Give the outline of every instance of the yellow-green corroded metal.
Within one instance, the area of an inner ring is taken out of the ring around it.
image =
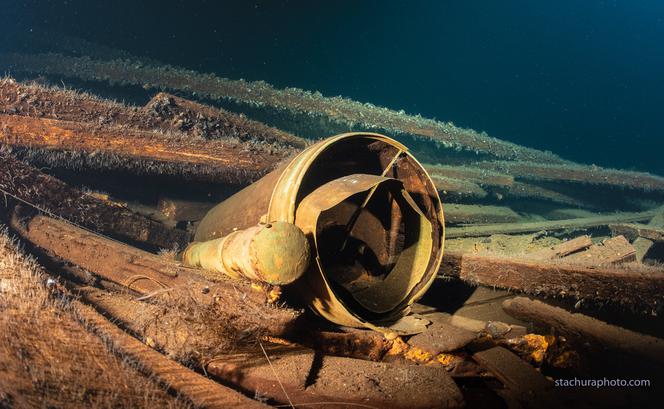
[[[224,237],[202,242],[195,242],[188,246],[183,255],[183,261],[186,265],[202,268],[209,272],[222,274],[232,278],[242,277],[253,280],[275,285],[282,285],[291,283],[299,278],[306,270],[309,264],[310,251],[307,239],[301,230],[295,225],[285,222],[273,222],[275,223],[262,224],[234,232]]]

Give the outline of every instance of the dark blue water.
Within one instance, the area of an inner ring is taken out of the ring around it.
[[[551,150],[567,158],[587,163],[664,173],[664,1],[487,1],[479,2],[405,1],[71,1],[3,1],[0,32],[15,33],[32,29],[43,29],[69,34],[176,65],[219,74],[230,78],[261,79],[280,87],[291,86],[320,91],[325,95],[338,95],[440,119],[532,147]],[[3,50],[22,46],[0,41]]]

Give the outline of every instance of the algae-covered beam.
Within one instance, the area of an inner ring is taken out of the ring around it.
[[[596,185],[609,186],[648,191],[664,191],[664,177],[644,172],[638,172],[605,168],[592,165],[582,165],[571,163],[539,163],[524,161],[495,161],[493,162],[479,162],[471,165],[484,169],[506,173],[517,178],[530,180],[572,182]]]
[[[490,236],[496,234],[513,234],[532,233],[542,231],[571,230],[580,230],[617,223],[627,223],[643,221],[651,218],[657,211],[650,210],[642,212],[630,212],[601,215],[590,217],[570,219],[532,222],[508,223],[458,227],[451,227],[446,230],[446,238],[471,237],[477,237]]]
[[[13,115],[0,115],[0,144],[27,151],[26,156],[48,164],[71,168],[126,169],[139,174],[175,175],[192,180],[234,184],[243,184],[256,179],[272,168],[283,157],[269,153],[248,151],[243,144],[199,139],[177,138],[157,132],[141,131],[121,127],[115,128],[86,123]]]
[[[535,161],[550,163],[564,161],[554,154],[524,147],[468,129],[462,129],[451,124],[416,116],[339,97],[324,97],[320,94],[293,88],[279,90],[262,81],[254,82],[228,79],[170,66],[151,66],[147,64],[137,64],[127,60],[100,61],[84,57],[73,57],[57,54],[0,54],[0,68],[12,71],[76,78],[89,81],[103,81],[123,85],[139,85],[151,89],[176,90],[214,99],[226,99],[251,107],[263,107],[273,110],[295,114],[301,118],[325,118],[346,125],[410,134],[444,145],[489,154],[499,158]]]
[[[475,224],[498,223],[513,223],[518,221],[520,217],[516,212],[507,207],[483,205],[448,204],[444,206],[445,221],[449,223],[461,224],[462,223]]]
[[[600,267],[568,264],[563,261],[549,261],[493,255],[492,254],[454,253],[446,252],[440,273],[447,276],[454,276],[471,283],[514,290],[529,294],[552,297],[571,297],[577,299],[621,306],[642,313],[648,314],[661,312],[664,301],[664,270],[635,265],[607,266]]]
[[[455,198],[459,199],[468,198],[473,198],[480,199],[485,198],[488,194],[484,189],[474,182],[431,174],[431,178],[442,199],[446,199]]]
[[[88,330],[101,338],[113,351],[124,359],[135,362],[143,373],[163,384],[176,393],[192,402],[196,407],[213,409],[218,408],[242,408],[265,409],[271,407],[251,399],[237,391],[213,381],[171,360],[137,340],[119,328],[92,308],[78,301],[74,301],[72,305],[75,309],[77,317],[85,325]]]
[[[253,150],[271,151],[287,156],[296,150],[306,146],[306,141],[288,133],[249,119],[244,116],[160,92],[144,107],[131,106],[73,90],[46,86],[33,83],[22,83],[9,78],[2,78],[0,82],[0,113],[81,122],[89,122],[107,126],[123,126],[146,131],[157,130],[173,134],[184,134],[205,139],[240,140],[251,144]]]
[[[494,186],[507,187],[512,186],[514,179],[512,175],[496,172],[491,170],[468,166],[455,166],[445,165],[423,164],[424,167],[431,176],[438,176],[448,178],[459,179],[473,182],[480,185],[489,186]]]
[[[189,234],[183,230],[172,229],[111,202],[104,201],[71,187],[60,180],[45,174],[6,153],[0,153],[0,197],[7,199],[14,198],[40,210],[109,236],[162,248],[171,248],[177,245],[183,247],[190,239]],[[10,203],[6,199],[1,205]]]

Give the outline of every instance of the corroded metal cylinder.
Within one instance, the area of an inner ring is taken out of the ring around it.
[[[223,237],[201,242],[195,242],[189,245],[182,254],[183,263],[190,266],[200,267],[209,272],[222,274],[232,278],[238,278],[243,277],[247,279],[277,285],[289,284],[301,277],[308,267],[310,255],[309,244],[303,232],[295,225],[285,222],[273,222],[275,223],[260,224],[246,229],[233,232]]]
[[[200,223],[195,235],[197,241],[215,240],[239,229],[250,227],[258,221],[273,223],[278,221],[292,223],[304,231],[311,247],[312,261],[308,271],[288,289],[321,316],[340,325],[373,327],[404,327],[402,318],[408,314],[410,305],[424,294],[435,278],[443,255],[444,223],[442,207],[437,190],[425,170],[403,145],[388,137],[373,133],[349,133],[335,136],[318,142],[258,181],[213,208]]]

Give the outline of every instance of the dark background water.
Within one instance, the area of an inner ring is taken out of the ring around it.
[[[664,1],[481,1],[471,2],[415,1],[91,1],[54,1],[1,1],[0,32],[14,34],[36,29],[62,32],[173,64],[233,78],[262,79],[278,87],[293,86],[351,98],[443,120],[532,147],[551,150],[567,158],[600,165],[644,170],[664,174]],[[2,39],[0,48],[10,49],[21,46]]]

